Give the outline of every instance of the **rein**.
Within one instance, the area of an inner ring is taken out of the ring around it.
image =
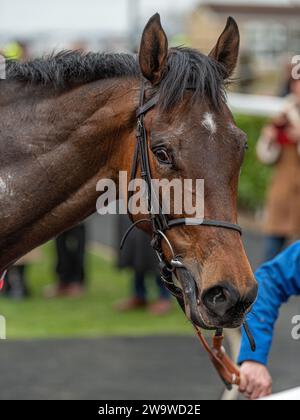
[[[157,197],[152,187],[152,179],[149,160],[147,133],[144,122],[145,114],[151,109],[157,105],[158,101],[157,94],[144,104],[145,94],[145,82],[142,81],[139,106],[136,112],[137,121],[136,140],[133,162],[131,172],[131,180],[135,179],[139,164],[142,178],[146,183],[148,188],[148,194],[147,199],[149,218],[144,218],[134,222],[126,232],[121,242],[120,247],[122,249],[127,238],[133,229],[138,225],[142,223],[150,223],[152,230],[152,238],[151,245],[155,252],[158,258],[161,278],[166,287],[176,298],[184,313],[186,314],[183,293],[181,289],[175,285],[173,278],[178,270],[183,270],[187,273],[189,273],[187,269],[179,256],[175,254],[173,247],[166,235],[165,232],[177,226],[188,225],[199,226],[205,226],[230,230],[242,234],[242,230],[239,225],[224,221],[207,219],[187,218],[170,219],[164,214]],[[232,389],[232,385],[239,385],[240,381],[240,375],[239,368],[234,363],[226,354],[222,345],[224,338],[223,329],[217,329],[212,341],[212,348],[208,343],[194,320],[190,319],[202,345],[208,354],[219,375],[228,389]],[[162,249],[162,241],[165,241],[171,253],[171,261],[168,263]],[[255,344],[247,325],[245,324],[245,329],[253,351],[255,350]],[[154,213],[153,208],[154,202],[159,212]],[[193,282],[196,290],[195,280],[189,275]],[[193,89],[193,87],[188,87],[188,89]],[[131,194],[127,199],[130,200]]]

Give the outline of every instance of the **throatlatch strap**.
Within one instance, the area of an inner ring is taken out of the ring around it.
[[[239,225],[223,221],[219,221],[210,219],[185,218],[179,218],[177,219],[173,219],[168,221],[168,224],[169,228],[180,225],[201,226],[208,226],[212,227],[223,228],[237,231],[238,232],[242,235],[242,229]]]

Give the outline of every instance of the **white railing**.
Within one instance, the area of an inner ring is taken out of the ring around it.
[[[284,400],[288,401],[300,400],[300,388],[296,388],[294,389],[290,389],[290,390],[279,393],[266,398],[261,399],[263,400]]]
[[[228,94],[228,102],[231,109],[234,113],[238,113],[248,115],[272,117],[278,114],[282,108],[284,100],[283,98],[268,96],[253,95],[234,93]]]

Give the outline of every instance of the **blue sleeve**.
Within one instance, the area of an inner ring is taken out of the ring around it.
[[[278,318],[281,305],[286,302],[291,296],[300,295],[300,241],[292,245],[279,255],[273,260],[263,265],[255,274],[257,280],[259,284],[258,298],[254,305],[252,310],[247,316],[249,327],[255,339],[257,348],[255,352],[252,352],[247,338],[243,331],[240,354],[238,361],[240,365],[245,361],[255,361],[267,365],[273,338],[275,324]]]

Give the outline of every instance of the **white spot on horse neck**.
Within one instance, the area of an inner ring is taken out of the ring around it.
[[[214,135],[216,133],[217,129],[217,125],[215,121],[214,115],[212,113],[206,112],[204,115],[202,122],[202,126],[209,131],[211,135]]]

